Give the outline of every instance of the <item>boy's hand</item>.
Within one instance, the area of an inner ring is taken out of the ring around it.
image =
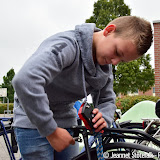
[[[104,128],[107,127],[107,124],[105,120],[102,116],[102,113],[98,111],[100,110],[96,108],[93,110],[93,114],[95,114],[95,116],[92,120],[93,123],[96,123],[92,126],[96,129],[95,132],[99,132],[100,131]]]
[[[61,152],[63,150],[71,144],[73,145],[75,144],[75,140],[73,138],[66,129],[61,128],[57,127],[57,129],[50,135],[46,137],[50,144],[57,152]]]

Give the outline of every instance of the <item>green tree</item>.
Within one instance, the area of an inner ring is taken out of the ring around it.
[[[125,95],[128,93],[126,92],[130,92],[132,93],[137,91],[138,88],[141,91],[145,92],[150,89],[154,84],[154,69],[152,69],[152,67],[150,63],[151,58],[149,54],[145,54],[147,55],[144,55],[140,58],[131,62],[127,63],[121,63],[115,67],[114,80],[114,92],[115,90],[116,94],[121,93]]]
[[[14,99],[14,90],[12,85],[11,82],[15,74],[13,67],[12,69],[10,69],[7,73],[7,75],[3,77],[3,82],[1,86],[1,88],[7,88],[7,97],[9,98],[9,102],[13,103]]]
[[[86,20],[86,23],[95,23],[98,28],[104,29],[110,21],[116,18],[121,16],[125,16],[130,15],[131,10],[129,8],[124,2],[124,0],[98,0],[98,1],[94,3],[94,9],[93,14],[90,18]]]
[[[150,57],[151,56],[147,55],[139,59],[131,62],[129,63],[121,63],[116,66],[113,66],[114,84],[114,89],[117,95],[119,93],[127,94],[127,92],[134,92],[138,89],[144,92],[148,90],[153,86],[154,82],[154,71],[151,66],[150,63]],[[124,0],[98,0],[98,1],[94,3],[94,9],[93,14],[90,18],[86,20],[86,23],[95,23],[98,28],[104,29],[107,25],[109,22],[118,17],[122,16],[126,16],[131,14],[131,10],[124,2]]]

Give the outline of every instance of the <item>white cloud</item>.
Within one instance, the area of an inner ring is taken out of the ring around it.
[[[66,1],[62,0],[18,0],[10,1],[12,0],[0,0],[0,18],[1,22],[0,29],[0,61],[1,59],[0,66],[0,83],[2,82],[2,78],[12,67],[17,72],[27,59],[37,48],[42,41],[46,38],[58,32],[70,29],[73,29],[76,24],[84,23],[85,19],[89,18],[92,14],[94,0],[70,0]]]

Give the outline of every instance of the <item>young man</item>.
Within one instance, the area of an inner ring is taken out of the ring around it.
[[[13,80],[13,85],[17,95],[15,96],[14,117],[14,124],[16,137],[19,145],[20,151],[24,160],[41,159],[50,160],[54,158],[63,160],[61,159],[69,160],[78,153],[78,146],[69,144],[75,144],[74,140],[67,130],[63,129],[77,124],[76,115],[76,110],[73,108],[74,102],[85,97],[89,94],[92,94],[94,106],[97,107],[92,111],[96,115],[93,121],[96,132],[100,131],[103,127],[107,127],[111,125],[116,107],[115,104],[115,95],[113,89],[112,63],[114,66],[120,62],[128,62],[137,59],[148,50],[152,42],[152,31],[150,23],[140,18],[132,16],[125,16],[116,19],[109,23],[103,31],[95,27],[95,24],[85,24],[76,26],[75,30],[59,33],[45,40],[31,57],[27,61]]]

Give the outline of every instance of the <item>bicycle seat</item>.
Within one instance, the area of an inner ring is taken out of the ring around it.
[[[156,115],[160,118],[160,99],[156,102],[155,111]]]

